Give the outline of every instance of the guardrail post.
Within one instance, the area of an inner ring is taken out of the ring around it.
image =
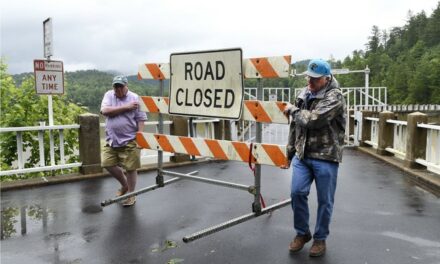
[[[170,116],[170,120],[173,122],[170,127],[170,134],[172,135],[179,136],[183,136],[187,137],[188,135],[188,118],[177,116]],[[169,159],[173,162],[181,162],[188,161],[190,160],[190,156],[185,154],[174,153],[176,154]]]
[[[98,173],[102,172],[101,161],[101,157],[100,134],[99,136],[100,129],[99,116],[95,114],[86,113],[78,116],[78,124],[80,125],[79,134],[79,155],[82,165],[80,168],[80,172],[83,174],[89,174]]]
[[[362,110],[362,123],[361,127],[362,127],[361,135],[361,139],[360,146],[363,147],[369,147],[371,146],[364,142],[370,140],[371,140],[371,121],[366,119],[367,117],[371,117],[373,116],[373,112],[364,110],[363,112]]]
[[[377,153],[381,155],[393,155],[385,150],[388,147],[393,147],[393,144],[394,128],[393,124],[387,122],[388,119],[394,119],[395,117],[394,112],[384,111],[380,113],[379,114],[379,120],[378,124],[379,128],[378,127],[379,132],[378,137],[378,144]]]
[[[417,123],[427,123],[428,117],[425,113],[416,112],[407,115],[407,133],[406,154],[404,162],[404,165],[409,168],[421,168],[425,167],[415,162],[415,159],[420,158],[425,159],[426,147],[427,133],[426,129],[417,127]]]

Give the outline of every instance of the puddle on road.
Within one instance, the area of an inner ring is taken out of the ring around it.
[[[14,207],[2,207],[1,214],[1,233],[0,238],[2,240],[18,236],[19,234],[24,235],[30,232],[33,230],[42,228],[45,229],[47,228],[47,223],[49,218],[53,217],[53,212],[46,208],[39,205],[30,205],[32,206]]]

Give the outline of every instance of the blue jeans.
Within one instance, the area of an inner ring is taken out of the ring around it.
[[[318,200],[318,209],[315,230],[313,237],[316,240],[325,240],[329,233],[329,226],[333,208],[337,179],[337,175],[339,164],[334,162],[327,161],[309,158],[305,158],[301,161],[295,156],[292,162],[293,168],[291,191],[291,203],[294,216],[294,228],[298,235],[304,235],[309,232],[309,218],[308,197],[311,185],[314,179],[316,187]]]

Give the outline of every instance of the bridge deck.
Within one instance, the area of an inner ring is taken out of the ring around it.
[[[1,263],[166,263],[170,260],[182,260],[186,263],[377,263],[440,263],[440,199],[408,183],[402,172],[367,155],[347,148],[340,170],[333,221],[328,242],[328,252],[323,258],[311,260],[308,256],[308,246],[299,254],[289,254],[287,247],[294,234],[292,226],[292,213],[289,206],[276,211],[270,216],[263,216],[188,244],[181,242],[183,236],[240,215],[249,212],[252,196],[242,191],[187,181],[181,181],[138,197],[137,204],[132,208],[124,208],[118,204],[101,209],[99,202],[112,196],[116,189],[116,181],[108,178],[2,193],[1,198],[3,235],[5,239],[1,241]],[[213,162],[209,164],[175,169],[182,172],[200,170],[200,175],[247,184],[252,184],[252,175],[246,164],[235,162]],[[275,203],[289,196],[290,180],[290,171],[265,166],[262,171],[263,194],[267,204]],[[154,173],[148,173],[139,177],[138,188],[154,184]],[[313,187],[310,198],[311,226],[315,223],[316,207],[316,193]],[[177,248],[164,246],[166,240],[177,242]],[[43,208],[47,208],[47,218],[43,212]],[[20,234],[25,226],[27,234]],[[22,218],[26,215],[25,225]]]

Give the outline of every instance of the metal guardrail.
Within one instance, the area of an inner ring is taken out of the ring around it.
[[[353,109],[358,110],[369,107],[378,106],[386,106],[388,98],[387,97],[387,87],[340,87],[342,93],[346,100],[347,109]],[[295,88],[294,93],[295,97],[305,88]]]
[[[11,132],[16,133],[17,151],[17,169],[2,171],[0,171],[0,176],[13,175],[34,172],[40,172],[78,167],[83,164],[79,162],[75,163],[65,164],[66,160],[64,148],[64,129],[80,129],[79,125],[75,124],[73,125],[64,125],[44,126],[46,125],[27,127],[16,127],[0,128],[0,133],[9,133]],[[24,168],[26,159],[24,150],[23,149],[23,132],[32,132],[34,131],[38,131],[39,153],[40,158],[39,167],[29,168]],[[50,160],[50,165],[45,165],[44,140],[44,135],[45,131],[49,131],[49,142],[50,146],[49,150]],[[59,145],[60,157],[59,164],[56,164],[55,157],[54,133],[57,129],[59,133]]]

